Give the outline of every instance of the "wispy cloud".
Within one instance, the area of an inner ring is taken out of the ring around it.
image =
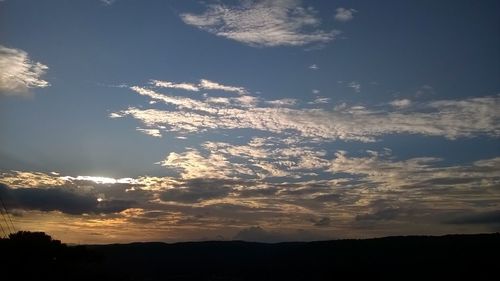
[[[353,140],[365,142],[374,141],[379,136],[391,134],[416,134],[445,137],[451,139],[476,136],[482,134],[498,137],[500,135],[499,118],[500,96],[494,96],[457,100],[434,101],[404,106],[395,106],[394,102],[385,107],[337,106],[332,110],[317,108],[290,108],[283,106],[292,104],[290,100],[268,101],[259,99],[253,96],[247,95],[221,100],[202,100],[164,95],[146,88],[135,86],[130,88],[141,95],[176,106],[177,110],[144,109],[133,107],[109,114],[113,118],[130,116],[141,121],[150,129],[161,129],[167,131],[190,133],[197,133],[212,129],[252,129],[287,135],[292,131],[304,138],[330,140]],[[319,103],[328,101],[324,99],[314,101]],[[271,105],[281,104],[278,108]]]
[[[353,81],[349,83],[347,87],[352,88],[356,93],[360,93],[361,91],[361,84],[359,82]]]
[[[276,106],[281,106],[288,107],[293,106],[297,104],[297,100],[295,99],[285,98],[287,99],[281,99],[277,100],[267,101],[265,102],[268,104]]]
[[[234,92],[242,95],[247,93],[247,91],[242,87],[230,86],[224,85],[219,83],[204,79],[201,79],[200,82],[199,86],[204,89],[211,90],[218,90],[230,92]]]
[[[340,22],[346,22],[351,21],[354,17],[354,13],[356,13],[358,11],[354,9],[348,9],[340,7],[336,9],[336,13],[334,17],[335,19],[336,20]]]
[[[229,92],[233,92],[242,95],[247,93],[247,90],[243,87],[232,86],[226,85],[216,82],[205,79],[201,79],[198,84],[188,83],[178,83],[167,81],[155,80],[151,80],[151,82],[155,87],[180,89],[190,91],[200,91],[200,89],[209,90],[215,90]]]
[[[158,129],[152,129],[136,128],[136,130],[142,132],[147,135],[149,135],[155,137],[161,138],[162,136],[161,131]]]
[[[166,81],[155,80],[151,80],[151,84],[152,84],[157,87],[167,88],[171,88],[180,89],[191,91],[199,91],[199,90],[198,86],[190,83],[177,83]]]
[[[346,151],[338,151],[328,170],[335,174],[350,174],[362,177],[356,181],[366,189],[366,200],[370,202],[370,207],[381,210],[390,206],[400,208],[410,205],[420,208],[439,209],[447,211],[465,209],[486,208],[492,200],[498,202],[500,195],[499,191],[492,191],[498,183],[499,175],[493,171],[500,167],[500,157],[476,161],[469,165],[448,166],[440,164],[441,159],[432,157],[421,157],[402,160],[393,160],[390,151],[367,151],[368,156],[350,157]]]
[[[411,104],[411,100],[407,99],[398,99],[390,102],[390,106],[391,105],[398,108],[405,108],[410,106]]]
[[[207,10],[201,14],[195,14],[187,13],[181,14],[182,20],[187,24],[195,26],[208,32],[253,46],[271,47],[283,45],[294,46],[299,46],[314,43],[325,43],[333,40],[339,31],[324,31],[318,28],[320,24],[320,20],[317,16],[317,12],[311,7],[306,8],[301,6],[301,1],[297,0],[283,0],[279,1],[265,0],[263,1],[243,1],[237,6],[229,6],[222,4],[214,4],[208,5]]]
[[[49,67],[39,62],[31,61],[28,55],[25,51],[18,49],[8,48],[0,45],[0,69],[2,69],[0,76],[0,94],[7,95],[26,95],[33,88],[42,88],[50,86],[49,82],[42,79],[41,78]]]
[[[129,88],[142,96],[146,96],[158,101],[161,101],[167,104],[171,104],[176,106],[181,109],[189,109],[194,110],[205,111],[213,114],[216,111],[208,105],[202,101],[197,100],[188,98],[172,96],[164,95],[143,87],[134,86]]]
[[[106,6],[109,6],[115,3],[117,1],[115,0],[100,0],[100,2]]]
[[[319,97],[317,98],[311,102],[308,103],[310,104],[325,104],[329,103],[331,99],[329,98],[323,97]]]
[[[317,70],[320,68],[315,64],[313,64],[308,67],[308,68],[312,70]]]

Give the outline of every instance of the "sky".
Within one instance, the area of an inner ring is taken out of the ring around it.
[[[13,220],[13,227],[2,217],[3,234],[21,229],[45,232],[68,243],[120,243],[140,241],[242,240],[272,242],[376,237],[397,235],[500,232],[500,1],[306,1],[294,0],[234,1],[44,0],[4,0],[0,2],[0,195]]]

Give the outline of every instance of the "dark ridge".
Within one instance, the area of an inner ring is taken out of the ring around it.
[[[45,238],[41,239],[40,233],[35,240],[14,238],[0,240],[1,262],[5,274],[14,278],[5,280],[341,280],[362,278],[372,280],[498,280],[497,266],[500,249],[500,233],[488,234],[432,236],[404,236],[357,240],[353,239],[309,242],[286,242],[273,244],[238,241],[187,242],[170,244],[158,242],[102,245],[66,246],[58,241]]]

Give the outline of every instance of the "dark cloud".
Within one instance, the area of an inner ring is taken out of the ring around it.
[[[242,197],[246,198],[251,197],[268,197],[276,195],[276,194],[278,190],[277,188],[259,188],[255,189],[246,189],[239,191],[239,196]]]
[[[327,217],[324,217],[318,220],[315,220],[313,225],[315,226],[322,227],[330,226],[331,222],[331,219]]]
[[[102,201],[97,204],[97,209],[93,212],[98,213],[116,213],[132,207],[135,205],[135,201],[123,200],[105,200],[103,201]]]
[[[108,198],[119,198],[124,200],[137,201],[144,202],[153,199],[154,193],[150,191],[143,189],[143,186],[131,184],[124,183],[104,184],[98,184],[91,182],[87,184],[80,184],[77,186],[92,186],[95,193],[104,194]]]
[[[8,208],[13,209],[48,211],[60,211],[67,214],[77,215],[87,213],[113,213],[122,211],[132,206],[134,201],[118,200],[104,200],[99,202],[97,197],[89,193],[81,193],[74,189],[66,188],[12,188],[0,183],[0,194]]]
[[[212,199],[223,198],[227,196],[233,189],[229,186],[231,183],[224,180],[210,179],[197,179],[195,180],[191,180],[184,182],[181,186],[164,191],[160,194],[160,198],[162,201],[166,201],[186,203],[193,203],[200,202],[206,200]]]
[[[432,187],[440,185],[453,185],[464,184],[468,184],[481,181],[483,179],[481,178],[472,177],[464,178],[444,177],[440,178],[435,178],[423,181],[419,183],[419,185],[426,186],[432,186]]]
[[[356,217],[356,221],[374,221],[387,220],[391,220],[395,219],[399,214],[400,216],[401,210],[398,208],[385,208],[375,212],[358,215]]]
[[[445,223],[452,224],[461,224],[459,225],[466,224],[496,224],[500,225],[500,210],[496,210],[494,211],[484,212],[465,215],[462,215],[450,220],[446,221],[445,222]]]
[[[325,195],[321,195],[314,197],[314,200],[320,202],[340,202],[342,198],[342,195],[340,194],[323,194]]]

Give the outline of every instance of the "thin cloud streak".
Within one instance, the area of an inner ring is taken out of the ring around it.
[[[201,89],[208,90],[215,90],[227,92],[233,92],[238,94],[243,95],[247,93],[246,89],[242,87],[231,86],[212,81],[205,79],[201,79],[198,84],[186,83],[178,83],[167,81],[155,80],[151,80],[150,83],[156,87],[164,88],[183,89],[181,90],[193,91],[197,92]]]

